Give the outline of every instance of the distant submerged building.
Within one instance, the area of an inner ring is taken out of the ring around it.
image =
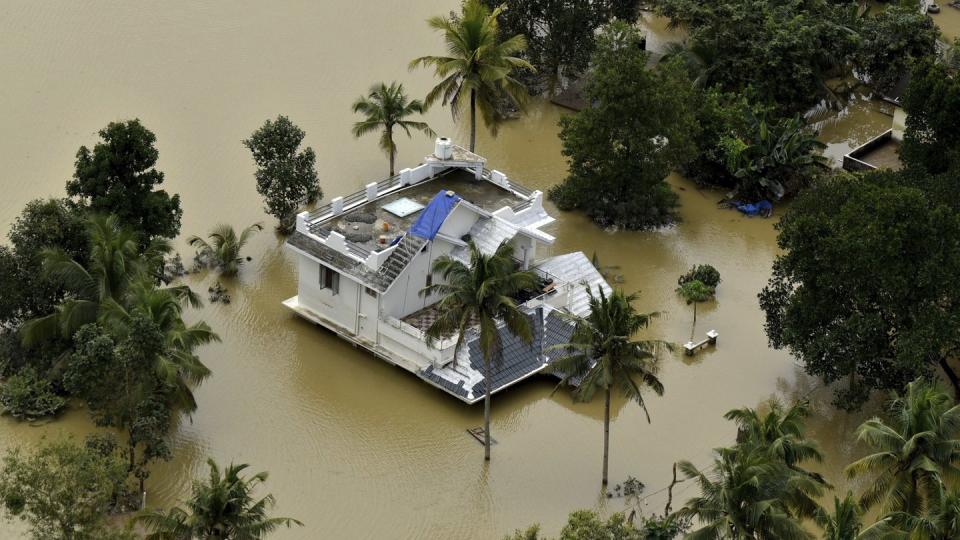
[[[494,393],[542,371],[563,351],[551,347],[569,341],[573,324],[558,312],[582,315],[589,313],[587,289],[609,293],[610,287],[583,252],[537,258],[541,246],[554,244],[554,237],[540,229],[555,221],[543,208],[543,192],[526,189],[498,171],[485,169],[485,159],[440,137],[432,154],[419,166],[401,170],[398,176],[368,184],[363,191],[335,198],[317,210],[298,214],[296,232],[287,240],[287,247],[298,255],[299,293],[283,304],[301,316],[470,404],[482,400],[486,387],[476,329],[472,329],[458,355],[454,355],[456,335],[428,345],[424,332],[436,317],[437,295],[421,296],[422,289],[441,277],[430,272],[435,259],[445,254],[469,264],[468,241],[472,240],[484,253],[492,253],[504,240],[513,245],[517,266],[534,270],[541,278],[537,287],[515,299],[529,318],[534,337],[532,344],[523,343],[502,326],[503,362],[494,366],[490,383]]]

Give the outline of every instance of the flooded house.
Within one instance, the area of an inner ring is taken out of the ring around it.
[[[568,342],[573,326],[567,314],[583,316],[589,311],[587,289],[609,293],[611,288],[583,252],[540,257],[556,239],[542,229],[555,220],[544,210],[542,191],[527,189],[501,172],[488,169],[484,158],[440,137],[432,153],[417,167],[404,169],[396,176],[366,185],[362,191],[334,198],[318,209],[297,215],[296,230],[286,244],[298,257],[298,294],[283,302],[292,312],[389,362],[411,372],[424,381],[470,404],[482,400],[488,383],[494,393],[545,370],[561,350],[552,346]],[[514,299],[530,320],[533,343],[524,343],[502,326],[503,360],[493,366],[490,382],[483,379],[483,361],[476,328],[470,330],[458,352],[455,335],[439,340],[426,340],[425,331],[436,318],[439,295],[423,295],[423,289],[442,277],[430,271],[435,260],[444,255],[469,263],[469,241],[485,253],[492,254],[503,241],[512,244],[517,267],[534,271],[539,278],[537,286]]]

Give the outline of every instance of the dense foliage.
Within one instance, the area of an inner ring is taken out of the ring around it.
[[[593,74],[586,90],[587,101],[594,105],[560,121],[563,152],[569,159],[569,176],[560,184],[550,189],[549,196],[564,210],[581,209],[599,225],[638,229],[665,225],[674,221],[677,196],[664,180],[671,170],[692,157],[694,150],[693,138],[698,130],[693,113],[695,94],[683,69],[678,63],[670,63],[648,70],[642,35],[635,29],[623,23],[615,23],[604,29],[593,59]]]
[[[776,259],[770,281],[759,297],[766,316],[766,330],[772,346],[788,348],[803,364],[806,371],[829,383],[848,377],[847,388],[837,392],[837,404],[848,409],[860,405],[872,389],[898,390],[919,375],[931,373],[938,364],[954,377],[947,360],[960,343],[960,294],[954,277],[960,270],[960,215],[936,200],[931,200],[919,189],[901,184],[899,175],[880,175],[866,178],[844,177],[827,180],[800,195],[778,225],[778,244],[785,252]]]
[[[179,232],[182,213],[179,195],[170,196],[166,191],[155,189],[164,182],[164,174],[155,168],[159,154],[154,145],[156,141],[155,135],[137,120],[122,122],[113,122],[99,132],[101,140],[91,150],[83,145],[77,153],[74,178],[67,182],[66,189],[68,195],[75,198],[82,207],[96,213],[110,213],[116,215],[120,223],[139,232],[142,246],[155,238],[174,238]]]
[[[247,139],[243,143],[250,150],[257,167],[255,174],[258,193],[265,198],[265,211],[279,220],[278,230],[285,233],[291,232],[295,227],[296,211],[302,204],[320,199],[322,194],[315,168],[316,155],[313,149],[309,147],[300,149],[306,133],[291,122],[288,117],[280,115],[276,120],[268,120]]]
[[[845,96],[837,95],[828,83],[829,79],[850,77],[856,73],[882,91],[891,88],[916,60],[933,55],[937,31],[932,21],[913,7],[890,6],[873,14],[855,3],[788,0],[722,0],[718,2],[700,2],[693,0],[659,0],[658,9],[676,25],[685,27],[690,33],[686,53],[702,87],[716,87],[725,92],[746,93],[754,103],[771,105],[778,115],[790,115],[804,111],[822,99],[833,101],[843,100]]]
[[[856,69],[868,78],[873,87],[881,91],[889,91],[905,76],[909,73],[915,62],[922,59],[932,58],[936,50],[936,41],[939,35],[939,31],[932,19],[917,9],[915,5],[891,5],[872,16],[864,17],[858,31],[860,42],[853,59]]]
[[[30,420],[46,416],[51,416],[57,413],[66,406],[66,400],[55,393],[49,380],[40,376],[31,368],[25,368],[5,380],[4,384],[0,388],[0,410],[16,418]]]
[[[80,446],[69,440],[53,443],[46,443],[30,454],[18,448],[5,455],[0,473],[0,499],[7,513],[28,523],[31,537],[37,540],[100,540],[133,538],[132,534],[111,529],[107,523],[107,515],[116,508],[118,498],[125,490],[126,471],[122,461],[88,446]]]
[[[953,72],[947,64],[922,63],[913,72],[909,86],[903,98],[903,108],[907,115],[903,144],[901,148],[902,159],[908,164],[928,173],[940,173],[952,169],[960,169],[960,84],[960,73]]]
[[[579,78],[587,69],[596,44],[597,30],[614,18],[627,21],[635,21],[639,15],[639,1],[633,0],[543,0],[482,0],[491,10],[503,4],[507,9],[500,15],[500,29],[503,34],[509,36],[520,34],[526,37],[529,46],[519,54],[533,65],[536,71],[521,72],[518,78],[525,83],[532,93],[538,93],[545,89],[552,92],[569,80]]]
[[[465,0],[461,13],[428,18],[429,27],[443,34],[447,56],[425,56],[414,59],[409,67],[432,67],[437,78],[441,80],[425,97],[427,107],[438,101],[449,107],[455,121],[465,110],[469,112],[470,132],[469,150],[474,152],[476,145],[476,114],[478,109],[492,135],[496,135],[499,124],[514,110],[520,110],[527,101],[528,91],[516,77],[520,71],[534,69],[529,62],[519,56],[527,47],[527,39],[523,34],[511,35],[501,32],[499,19],[505,8],[501,6],[491,9],[480,0]]]

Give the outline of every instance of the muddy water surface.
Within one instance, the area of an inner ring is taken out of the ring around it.
[[[254,259],[237,279],[226,283],[235,299],[231,305],[211,305],[189,316],[209,321],[224,340],[200,353],[215,375],[198,390],[199,411],[174,431],[174,460],[156,467],[148,484],[150,505],[169,505],[188,492],[190,480],[203,473],[207,455],[270,471],[269,489],[279,500],[278,513],[302,519],[307,527],[278,533],[276,538],[491,538],[538,520],[554,534],[570,511],[583,506],[621,510],[623,501],[607,501],[599,491],[602,404],[574,404],[547,379],[529,381],[494,400],[494,461],[484,466],[481,447],[464,432],[482,422],[482,408],[467,406],[288,314],[279,303],[295,293],[296,270],[279,237],[265,230],[248,248]],[[423,95],[433,81],[427,72],[407,72],[409,58],[441,51],[438,37],[427,31],[423,19],[456,6],[451,0],[416,0],[400,10],[393,3],[289,1],[281,6],[254,2],[154,3],[101,2],[99,8],[69,3],[6,2],[0,9],[0,114],[2,118],[0,235],[30,198],[61,195],[79,145],[95,143],[95,132],[111,120],[138,117],[156,133],[167,188],[183,197],[183,234],[201,234],[220,221],[243,227],[258,220],[270,223],[255,192],[250,158],[239,142],[268,117],[284,112],[308,132],[307,143],[317,151],[322,186],[329,197],[349,192],[386,174],[387,163],[372,137],[357,141],[349,136],[351,102],[374,81],[400,79],[414,95]],[[605,233],[577,214],[557,214],[555,252],[597,252],[605,264],[618,266],[627,289],[642,291],[640,308],[663,312],[648,335],[680,343],[688,337],[693,312],[673,294],[677,276],[694,263],[713,263],[724,277],[716,303],[701,308],[696,333],[716,328],[720,345],[691,360],[678,355],[663,360],[664,398],[648,397],[651,425],[634,404],[616,402],[612,435],[611,477],[618,483],[631,474],[647,484],[651,493],[667,484],[671,462],[682,457],[703,464],[713,446],[731,443],[735,429],[720,417],[728,408],[757,404],[772,396],[791,398],[811,393],[824,417],[811,426],[830,458],[823,468],[832,479],[854,452],[848,434],[859,421],[828,408],[828,393],[816,390],[785,353],[768,349],[756,300],[776,252],[774,220],[749,219],[714,207],[718,194],[699,191],[683,178],[670,179],[681,195],[683,223],[670,229],[644,233]],[[527,116],[504,127],[496,141],[482,132],[477,148],[495,167],[533,188],[545,189],[562,179],[565,167],[556,133],[561,110],[538,102]],[[0,449],[93,430],[82,410],[75,408],[55,422],[36,427],[0,417]],[[399,163],[414,164],[432,148],[429,139],[400,140]],[[426,117],[437,131],[463,140],[464,132],[438,107]],[[186,279],[196,290],[206,290],[214,276],[198,275]],[[0,538],[17,538],[21,527],[3,523]],[[662,492],[648,498],[645,510],[661,510]]]

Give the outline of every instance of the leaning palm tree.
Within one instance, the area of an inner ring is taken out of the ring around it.
[[[239,236],[231,226],[224,224],[217,225],[208,236],[210,243],[197,236],[192,236],[187,239],[189,245],[198,249],[199,258],[208,265],[216,267],[220,273],[226,276],[232,276],[237,274],[244,262],[241,252],[242,248],[246,245],[253,234],[263,229],[262,223],[255,223],[241,231]]]
[[[847,466],[846,473],[850,478],[869,474],[876,480],[868,486],[859,501],[866,508],[879,504],[881,513],[902,512],[917,514],[935,501],[943,481],[955,482],[960,479],[960,470],[956,467],[960,459],[960,405],[955,405],[949,395],[932,383],[919,379],[908,384],[905,395],[895,395],[889,405],[890,424],[876,417],[864,422],[857,430],[858,439],[872,448],[875,452]]]
[[[441,294],[442,298],[437,305],[438,317],[425,332],[429,342],[456,334],[455,357],[465,344],[468,331],[477,324],[479,328],[479,344],[483,359],[485,388],[484,400],[485,460],[490,460],[490,400],[492,387],[491,366],[502,361],[502,343],[499,326],[504,324],[508,331],[527,343],[532,343],[533,336],[528,317],[517,305],[514,298],[518,292],[536,287],[537,277],[532,271],[518,270],[513,255],[513,247],[504,240],[492,255],[484,254],[472,241],[468,243],[470,255],[469,265],[446,255],[436,258],[431,271],[440,275],[443,281],[424,288],[420,295]]]
[[[425,113],[426,107],[419,99],[409,100],[403,89],[403,85],[393,81],[389,86],[382,82],[371,87],[368,95],[359,97],[353,105],[353,111],[364,115],[364,119],[355,123],[352,129],[353,135],[358,138],[368,133],[382,129],[380,148],[389,155],[390,177],[395,176],[395,159],[397,151],[393,131],[395,127],[403,129],[407,136],[411,136],[411,129],[419,131],[431,137],[435,136],[435,132],[426,123],[406,120],[411,115]]]
[[[552,369],[563,376],[558,386],[577,383],[573,396],[577,401],[591,401],[598,390],[604,392],[604,426],[602,484],[607,486],[608,480],[609,439],[611,395],[616,388],[629,399],[636,401],[650,420],[641,390],[645,385],[661,396],[664,391],[663,385],[656,375],[658,355],[661,350],[671,348],[670,344],[656,340],[634,340],[632,336],[647,326],[656,313],[646,314],[637,312],[632,304],[639,294],[626,294],[618,289],[608,297],[601,288],[596,296],[588,286],[590,314],[583,318],[574,318],[574,328],[569,343],[555,346],[564,351],[565,355],[554,361]]]
[[[819,486],[773,459],[766,451],[750,446],[716,449],[712,467],[701,470],[689,462],[679,462],[678,467],[688,479],[695,479],[701,494],[689,500],[676,514],[681,517],[696,520],[702,527],[684,537],[689,540],[748,540],[774,538],[783,540],[812,539],[812,535],[805,530],[799,520],[800,514],[788,506],[787,500],[802,497],[813,498],[821,493]]]
[[[222,473],[214,461],[209,459],[210,474],[207,482],[194,482],[191,497],[186,503],[186,509],[175,507],[166,512],[158,511],[145,511],[134,518],[134,522],[143,525],[151,532],[145,537],[149,540],[251,540],[260,539],[283,526],[303,525],[299,520],[282,517],[268,517],[268,511],[275,503],[274,497],[269,494],[257,501],[252,493],[269,476],[264,471],[247,478],[239,476],[249,465],[230,465]]]
[[[425,56],[413,60],[410,65],[411,69],[417,66],[434,67],[436,76],[442,80],[426,96],[425,102],[428,107],[439,99],[443,105],[449,105],[455,121],[464,108],[469,108],[470,120],[470,151],[475,151],[476,135],[476,112],[478,108],[488,127],[495,136],[499,122],[504,118],[504,104],[520,109],[528,98],[525,86],[511,75],[515,69],[534,70],[533,65],[515,55],[526,49],[527,41],[523,35],[516,35],[507,39],[500,40],[498,19],[505,6],[491,10],[478,0],[466,0],[460,17],[434,16],[427,21],[430,27],[443,33],[448,56]]]

